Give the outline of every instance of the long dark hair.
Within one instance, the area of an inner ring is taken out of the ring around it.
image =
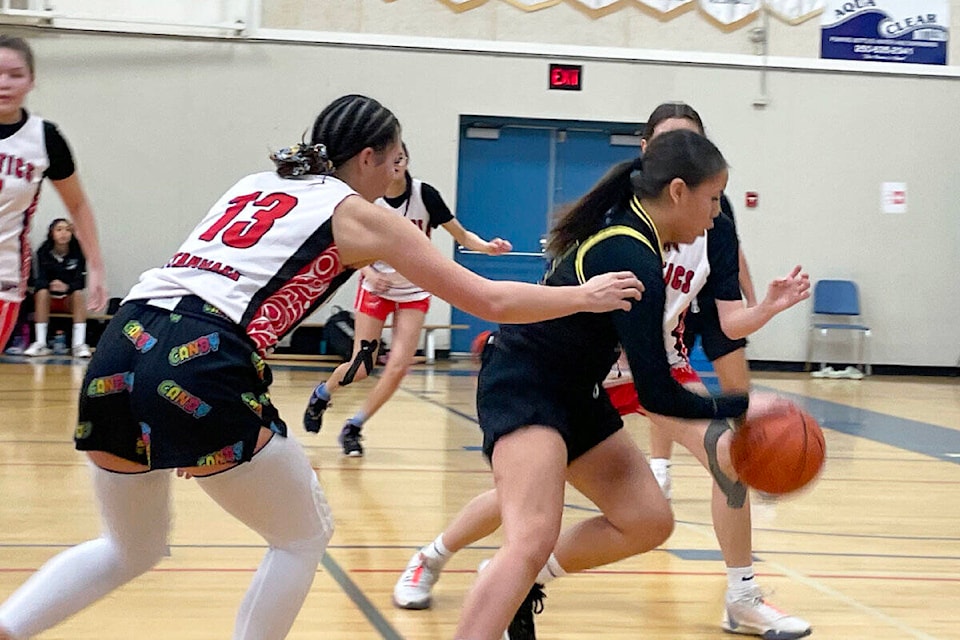
[[[648,142],[652,139],[656,127],[665,120],[676,118],[687,119],[694,123],[697,127],[699,132],[703,134],[705,130],[701,117],[695,109],[687,104],[682,102],[668,102],[658,105],[650,115],[646,123],[641,137]]]
[[[727,163],[715,145],[702,135],[688,130],[675,130],[658,135],[647,146],[642,159],[624,162],[615,166],[586,194],[561,215],[551,232],[546,249],[548,254],[556,257],[575,244],[586,239],[602,228],[604,217],[611,207],[634,195],[643,198],[655,198],[676,178],[682,179],[688,187],[694,188],[726,168]]]
[[[29,70],[31,77],[34,77],[34,57],[32,49],[25,39],[18,37],[0,34],[0,49],[9,49],[20,53]]]
[[[368,146],[378,153],[382,151],[400,136],[400,125],[393,113],[374,99],[361,95],[351,94],[336,99],[325,108],[316,119],[313,128],[310,143],[302,143],[271,154],[271,158],[276,165],[278,174],[284,177],[294,177],[302,175],[328,175]]]
[[[82,255],[82,251],[79,242],[73,229],[72,223],[67,218],[56,218],[49,224],[46,238],[38,250],[39,253],[52,251],[55,246],[55,242],[53,236],[54,227],[61,222],[66,222],[70,226],[71,234],[71,238],[69,242],[68,254],[75,253]]]

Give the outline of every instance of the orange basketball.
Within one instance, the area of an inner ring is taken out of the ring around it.
[[[784,494],[796,491],[810,483],[820,472],[825,458],[825,440],[820,426],[813,417],[791,401],[781,398],[759,412],[748,412],[745,421],[736,431],[731,444],[731,456],[733,465],[742,482],[756,489],[771,494]]]
[[[489,330],[485,330],[476,335],[471,344],[471,353],[478,361],[491,333]]]

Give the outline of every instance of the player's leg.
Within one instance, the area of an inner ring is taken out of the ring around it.
[[[91,465],[95,496],[100,506],[102,529],[101,537],[73,547],[48,561],[0,606],[0,639],[4,631],[12,638],[30,638],[54,626],[151,568],[168,553],[167,538],[170,526],[169,486],[171,473],[163,470],[133,474],[116,473]]]
[[[444,566],[454,554],[469,545],[493,533],[500,525],[500,506],[495,488],[477,496],[464,506],[454,519],[434,541],[424,546],[412,556],[396,584],[393,593],[393,603],[400,608],[419,610],[431,607],[432,589],[439,578]]]
[[[50,293],[48,289],[38,289],[34,295],[34,319],[35,341],[24,351],[24,355],[32,357],[37,356],[48,355],[53,352],[47,345],[49,316],[50,312]]]
[[[89,358],[92,354],[86,342],[87,315],[86,302],[86,298],[83,290],[77,290],[67,296],[66,304],[72,315],[72,329],[71,352],[73,356],[83,358]]]
[[[744,347],[739,347],[714,359],[712,364],[721,388],[725,393],[748,392],[751,386],[749,365]]]
[[[275,435],[249,462],[215,475],[197,478],[198,485],[228,512],[262,536],[269,546],[239,609],[233,640],[280,640],[286,636],[301,608],[315,576],[317,567],[333,532],[333,522],[330,509],[316,476],[301,446],[291,438]]]
[[[503,544],[483,570],[465,599],[455,637],[476,640],[499,640],[534,582],[538,572],[545,564],[557,540],[561,524],[567,455],[566,445],[558,431],[550,428],[531,426],[508,433],[497,440],[492,459],[494,477],[500,497],[503,522]]]
[[[343,430],[344,453],[348,455],[362,455],[362,448],[359,443],[361,431],[365,422],[377,412],[397,390],[411,365],[417,349],[426,311],[423,305],[409,306],[399,303],[393,313],[392,345],[389,358],[372,390],[367,394],[359,411],[346,421]],[[422,301],[428,305],[429,301]]]
[[[376,361],[376,355],[383,327],[392,308],[387,301],[360,288],[357,295],[352,359],[338,366],[327,380],[318,385],[311,394],[304,416],[304,426],[307,431],[315,433],[321,429],[323,414],[329,406],[333,394],[341,387],[366,378],[372,371]]]
[[[673,516],[669,503],[662,494],[640,450],[630,436],[622,428],[573,461],[567,471],[568,481],[602,510],[602,515],[579,522],[561,533],[554,555],[564,573],[577,572],[603,565],[650,550],[666,540],[673,530]]]

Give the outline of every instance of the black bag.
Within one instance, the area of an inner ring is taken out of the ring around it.
[[[326,354],[339,356],[344,362],[352,359],[355,330],[354,325],[354,316],[352,312],[338,307],[334,307],[335,312],[329,317],[324,326],[324,337],[326,344]]]

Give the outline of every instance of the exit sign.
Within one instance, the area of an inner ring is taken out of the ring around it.
[[[582,82],[583,74],[581,65],[550,64],[549,69],[549,77],[548,88],[551,90],[559,90],[580,91],[582,88]]]

